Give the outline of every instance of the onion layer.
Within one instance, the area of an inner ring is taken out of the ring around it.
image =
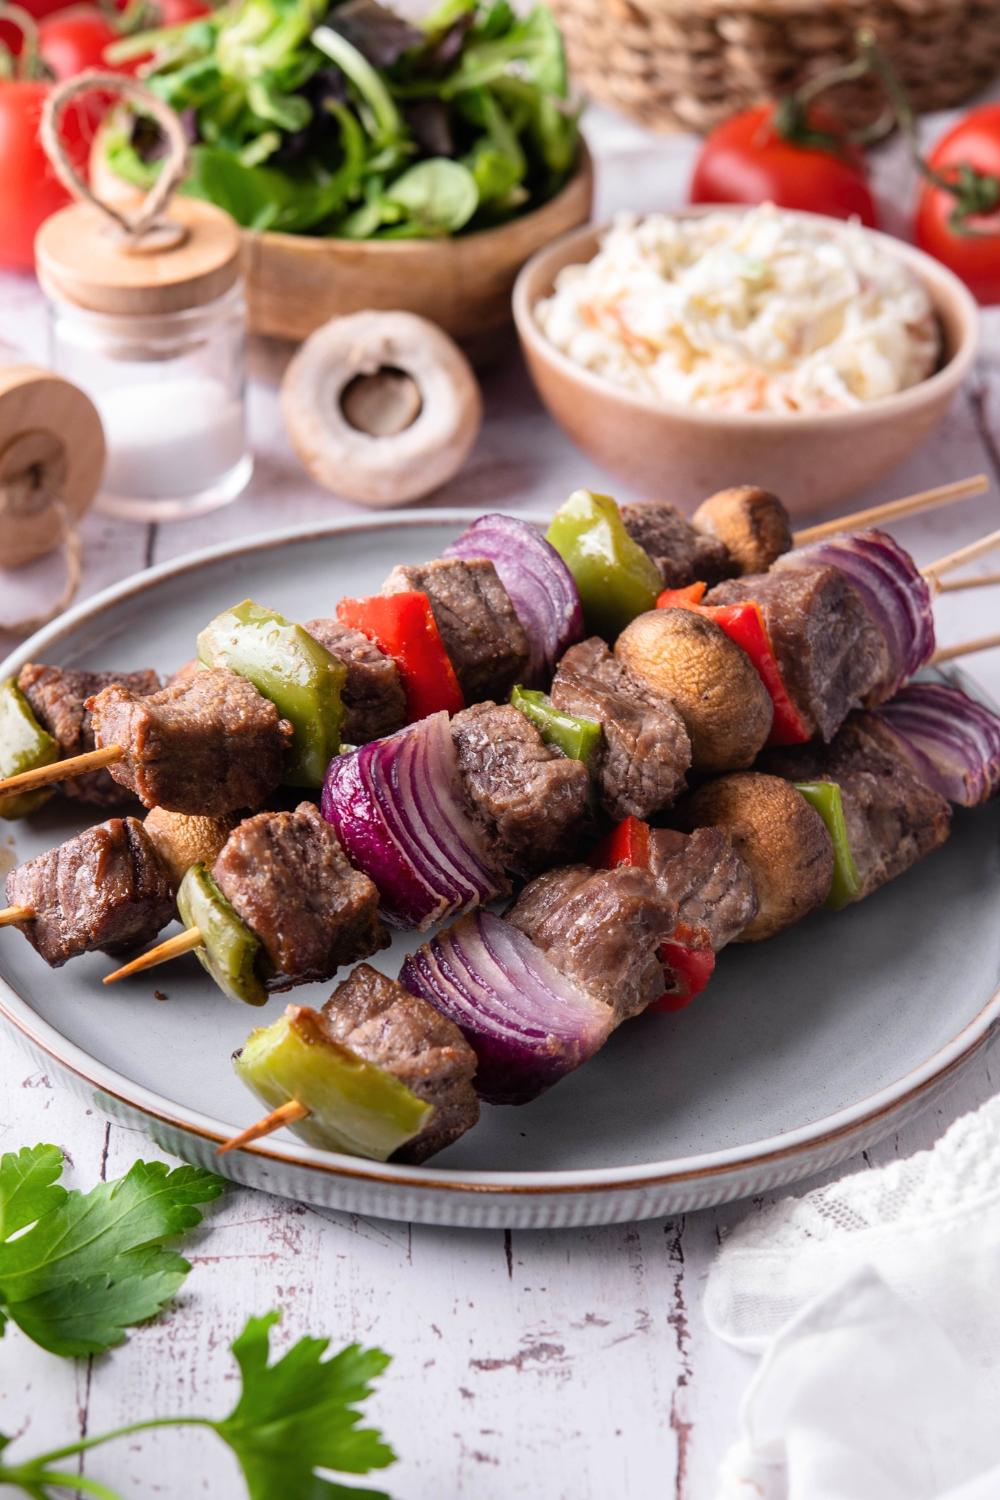
[[[877,710],[877,717],[892,735],[900,751],[921,778],[948,801],[964,806],[973,806],[988,800],[1000,792],[1000,718],[956,687],[922,682],[908,685]]]
[[[569,646],[584,639],[584,620],[577,587],[570,571],[552,545],[529,523],[497,512],[481,516],[443,553],[443,557],[484,558],[492,561],[531,644],[531,657],[523,686],[548,689],[558,660]]]
[[[493,1104],[520,1104],[529,1102],[594,1054],[603,1044],[612,1028],[612,1010],[575,987],[522,932],[492,913],[480,911],[463,919],[422,946],[404,962],[398,981],[410,992],[426,1000],[458,1025],[479,1058],[474,1084],[481,1097]]]
[[[381,917],[395,926],[422,929],[457,912],[466,911],[510,890],[504,874],[490,863],[483,840],[466,812],[448,714],[440,711],[383,740],[375,741],[330,761],[320,803],[324,818],[332,825],[351,863],[370,877],[379,889]]]
[[[907,679],[928,661],[936,646],[930,592],[909,554],[887,533],[874,529],[861,532],[845,533],[782,555],[773,565],[775,569],[800,570],[831,565],[840,569],[861,597],[885,641],[888,653],[888,667],[883,677],[867,697],[867,703],[881,703],[893,696]]]

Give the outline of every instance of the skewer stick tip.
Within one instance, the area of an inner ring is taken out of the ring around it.
[[[33,919],[34,915],[32,910],[23,906],[15,905],[4,909],[0,909],[0,928]]]
[[[195,926],[159,944],[112,973],[104,977],[103,984],[109,984],[162,963],[202,945],[202,936],[199,928]]]
[[[106,767],[122,759],[124,754],[120,746],[114,745],[67,758],[0,780],[0,796],[20,794],[75,777],[90,771]]]
[[[989,480],[985,474],[978,474],[967,479],[950,483],[903,498],[803,529],[794,534],[793,543],[797,547],[809,544],[842,531],[858,530],[900,519],[979,494],[989,488]]]
[[[276,1131],[283,1126],[305,1118],[311,1111],[297,1100],[292,1099],[237,1135],[228,1140],[216,1149],[216,1155],[222,1155]]]

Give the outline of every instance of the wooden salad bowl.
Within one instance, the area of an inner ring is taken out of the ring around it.
[[[555,238],[590,220],[593,195],[593,166],[582,140],[576,170],[558,194],[541,208],[496,228],[464,236],[430,240],[361,241],[263,231],[243,231],[250,332],[284,340],[302,340],[330,318],[369,309],[410,311],[430,319],[475,353],[505,332],[512,320],[511,293],[519,270],[532,255]]]

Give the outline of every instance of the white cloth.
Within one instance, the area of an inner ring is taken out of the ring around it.
[[[766,1354],[743,1403],[743,1437],[724,1462],[721,1495],[726,1500],[985,1500],[1000,1500],[1000,1097],[957,1121],[932,1150],[778,1204],[740,1224],[720,1249],[706,1288],[705,1316],[714,1332],[739,1348]]]

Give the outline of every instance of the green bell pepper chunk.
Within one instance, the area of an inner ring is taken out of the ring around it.
[[[601,741],[602,727],[600,723],[564,713],[556,708],[549,697],[542,691],[515,686],[511,694],[510,703],[538,728],[545,743],[561,751],[569,758],[583,761],[589,767]]]
[[[840,787],[835,782],[819,781],[812,783],[795,783],[796,788],[823,819],[833,845],[834,869],[830,892],[824,905],[829,909],[838,910],[858,899],[862,888],[862,883],[851,849],[843,809]]]
[[[255,1029],[233,1061],[237,1075],[271,1111],[294,1099],[310,1110],[309,1115],[289,1126],[305,1141],[320,1148],[383,1161],[425,1127],[434,1109],[390,1074],[328,1037],[319,1023],[316,1011],[290,1004],[282,1018],[269,1027]]]
[[[0,682],[0,777],[5,779],[56,762],[61,756],[61,747],[58,741],[46,732],[37,721],[28,700],[18,687],[13,677]],[[0,798],[0,818],[12,820],[26,816],[47,801],[54,793],[54,786]]]
[[[633,618],[652,609],[664,586],[659,571],[647,553],[628,535],[613,498],[579,489],[558,509],[546,536],[571,571],[579,592],[588,630],[612,642]]]
[[[198,636],[198,657],[205,666],[224,666],[248,679],[263,696],[274,702],[280,716],[293,724],[294,735],[285,760],[283,781],[292,786],[321,787],[329,761],[340,751],[340,731],[344,716],[341,694],[346,678],[346,667],[297,624],[288,622],[284,617],[247,600],[215,618]]]
[[[199,862],[187,869],[177,893],[177,907],[186,928],[198,927],[203,942],[195,951],[201,963],[229,998],[253,1005],[263,1005],[269,997],[256,973],[256,962],[261,949],[260,941],[242,920],[217,885],[204,862]]]

